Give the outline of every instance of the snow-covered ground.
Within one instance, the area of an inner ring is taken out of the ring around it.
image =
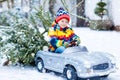
[[[91,30],[88,28],[73,28],[76,34],[80,36],[81,40],[81,45],[85,45],[88,49],[90,51],[101,51],[108,52],[114,55],[116,59],[117,65],[119,69],[114,73],[110,74],[108,78],[103,80],[120,80],[120,32],[112,31],[97,31]],[[35,69],[37,68],[31,67],[21,67],[17,66],[17,67],[10,66],[4,67],[0,66],[0,80],[67,80],[59,75],[55,75],[53,72],[49,73],[40,73]],[[93,79],[96,80],[98,79]]]

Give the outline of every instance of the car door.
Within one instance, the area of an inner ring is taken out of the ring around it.
[[[61,71],[63,68],[64,64],[64,60],[65,60],[62,54],[58,54],[54,53],[53,54],[49,54],[47,57],[48,59],[47,60],[47,64],[49,67],[51,69],[55,71],[58,70],[56,71]]]

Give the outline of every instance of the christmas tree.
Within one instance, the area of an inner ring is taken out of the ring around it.
[[[4,46],[1,46],[1,53],[7,56],[10,62],[11,60],[12,64],[16,63],[19,63],[25,65],[29,65],[34,64],[34,57],[37,51],[42,50],[43,48],[43,46],[48,46],[48,42],[45,39],[44,35],[48,30],[49,26],[50,28],[51,23],[51,19],[49,13],[50,12],[44,12],[41,6],[40,10],[39,8],[35,14],[31,13],[30,12],[28,18],[23,17],[23,18],[17,16],[9,13],[12,17],[11,18],[14,22],[11,23],[10,26],[4,26],[4,32],[7,37],[8,38],[1,43],[0,44],[3,44],[4,42]],[[44,31],[42,33],[39,28],[42,27],[43,27]],[[40,24],[41,24],[41,26],[37,25]],[[3,39],[1,38],[0,38],[1,41]]]

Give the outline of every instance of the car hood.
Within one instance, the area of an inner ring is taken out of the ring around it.
[[[109,62],[109,58],[104,55],[105,54],[107,53],[99,52],[76,52],[74,53],[70,53],[67,55],[65,55],[65,57],[71,59],[79,61],[84,63],[86,61],[92,64],[97,64],[95,63],[99,64],[102,63]]]

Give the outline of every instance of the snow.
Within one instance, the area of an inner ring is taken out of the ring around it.
[[[120,7],[119,9],[120,5],[120,1],[115,0],[111,0],[111,7],[112,5],[111,10],[112,14],[114,23],[116,25],[120,25],[120,21],[119,23],[120,19],[120,13],[119,15],[120,11]]]
[[[37,68],[29,67],[24,67],[26,68],[22,67],[15,67],[11,66],[9,67],[0,67],[0,79],[3,80],[65,80],[63,78],[59,76],[55,76],[54,73],[40,73],[35,69]]]
[[[81,40],[81,45],[83,45],[87,47],[89,51],[99,51],[108,52],[115,56],[118,68],[118,69],[115,73],[111,73],[106,80],[120,80],[120,52],[120,32],[112,31],[98,31],[92,30],[88,28],[73,28],[73,29],[78,36],[80,36]],[[53,72],[49,73],[39,73],[36,69],[35,67],[30,67],[29,65],[29,67],[9,66],[6,67],[0,66],[0,79],[3,80],[67,80],[60,75],[55,75]]]
[[[98,0],[94,0],[91,4],[91,0],[87,0],[86,2],[85,0],[85,15],[87,16],[92,20],[97,20],[101,18],[95,14],[94,11],[96,7],[96,4],[100,1]]]

